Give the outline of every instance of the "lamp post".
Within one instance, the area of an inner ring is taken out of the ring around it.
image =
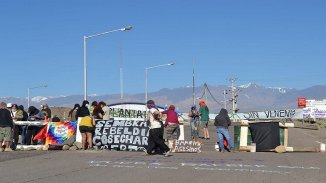
[[[132,29],[134,27],[130,26],[128,26],[126,27],[110,31],[100,33],[92,35],[86,36],[85,35],[83,39],[84,41],[84,100],[88,99],[87,98],[87,70],[86,65],[87,67],[86,60],[86,40],[89,38],[91,38],[99,36],[104,35],[115,32],[122,31],[127,31]]]
[[[161,67],[167,66],[171,66],[175,64],[176,63],[168,63],[170,64],[165,64],[153,66],[145,68],[145,112],[147,108],[146,103],[148,99],[147,88],[148,90],[148,80],[147,82],[148,78],[148,70],[151,69]]]
[[[30,106],[30,90],[33,89],[45,87],[48,87],[48,85],[46,84],[42,85],[41,85],[33,87],[29,87],[28,90],[28,99],[27,97],[28,103],[28,109]]]

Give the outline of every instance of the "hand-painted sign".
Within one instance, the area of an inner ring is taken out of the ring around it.
[[[190,141],[181,140],[177,140],[175,141],[175,145],[173,151],[173,152],[180,153],[200,153],[201,151],[201,144],[200,142]]]
[[[112,149],[126,151],[141,151],[148,146],[148,137],[149,129],[145,121],[127,120],[115,120],[97,120],[96,122],[95,131],[93,139],[93,144],[101,149]]]
[[[116,103],[118,104],[114,104],[108,105],[110,109],[110,117],[115,119],[116,120],[134,120],[143,121],[145,118],[145,112],[147,108],[146,107],[143,103]],[[157,108],[161,111],[163,111],[163,107],[159,107]]]

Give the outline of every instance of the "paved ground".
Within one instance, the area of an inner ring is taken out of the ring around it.
[[[205,141],[203,146],[204,152],[197,154],[180,154],[175,153],[168,157],[164,157],[160,155],[150,156],[145,156],[140,152],[95,151],[47,151],[49,152],[37,151],[4,153],[0,153],[0,183],[13,183],[38,182],[42,183],[69,182],[75,183],[84,182],[108,182],[112,183],[117,182],[195,182],[260,182],[276,182],[313,183],[317,182],[326,183],[326,153],[286,153],[282,154],[270,153],[248,153],[244,152],[232,153],[220,153],[215,151],[213,147],[216,135],[211,127],[211,141]],[[320,142],[326,143],[326,129],[315,131],[299,129],[290,129],[289,145],[300,147],[307,146],[318,146]],[[186,128],[186,133],[190,132]]]

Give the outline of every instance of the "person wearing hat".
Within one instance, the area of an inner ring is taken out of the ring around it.
[[[10,144],[12,137],[13,120],[10,111],[5,107],[7,107],[6,103],[2,102],[0,102],[0,143],[1,147],[0,148],[0,152],[2,152],[2,146],[3,140],[5,143],[5,151],[7,152],[12,151],[10,148]]]
[[[147,103],[148,112],[147,113],[147,118],[146,118],[149,123],[149,129],[148,145],[146,150],[145,151],[146,154],[152,155],[155,148],[156,147],[157,147],[163,152],[164,156],[168,157],[170,152],[170,148],[165,144],[163,137],[163,124],[160,120],[160,113],[153,100],[148,100]]]

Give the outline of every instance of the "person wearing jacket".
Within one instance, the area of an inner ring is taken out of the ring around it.
[[[78,109],[76,113],[77,119],[80,117],[90,116],[90,112],[88,108],[89,104],[90,103],[86,100],[84,100],[81,107],[79,108]]]
[[[170,105],[168,110],[163,111],[162,113],[163,115],[167,115],[164,125],[164,126],[166,129],[167,138],[169,143],[169,148],[172,149],[174,141],[178,139],[180,134],[180,130],[179,126],[178,115],[175,111],[175,107],[174,105]]]
[[[77,111],[80,107],[80,105],[79,104],[75,104],[73,109],[69,111],[68,116],[68,121],[77,121],[78,119],[77,115]]]
[[[15,121],[22,121],[24,116],[23,115],[23,111],[20,109],[19,109],[17,104],[13,104],[11,110],[12,117],[15,123]],[[13,150],[16,149],[17,145],[18,145],[19,135],[22,131],[22,126],[18,125],[15,125],[14,123],[13,136],[13,142],[11,146]]]
[[[13,119],[12,119],[10,111],[6,108],[6,103],[2,102],[0,104],[0,146],[0,152],[2,152],[2,146],[3,140],[5,143],[5,151],[7,152],[12,151],[10,147],[11,138],[13,125]]]
[[[32,140],[37,134],[39,132],[40,128],[39,126],[35,126],[31,125],[27,127],[26,141],[26,145],[31,145],[31,142],[33,145],[37,145],[38,140]],[[29,113],[28,120],[29,121],[41,121],[45,119],[45,117],[43,113],[35,107],[34,106],[30,106],[28,109],[28,115]]]
[[[200,101],[199,103],[200,109],[199,107],[200,119],[201,122],[200,122],[202,130],[203,135],[206,140],[210,139],[209,131],[208,131],[209,115],[209,110],[206,103],[204,102],[206,101]]]
[[[110,109],[105,102],[102,101],[98,104],[101,106],[103,113],[103,120],[109,120],[110,118]]]
[[[199,119],[200,115],[198,109],[197,111],[196,105],[192,105],[194,106],[191,106],[191,109],[189,113],[188,114],[189,118],[190,118],[191,134],[191,138],[195,140],[196,142],[199,138]]]
[[[224,153],[225,149],[223,142],[223,138],[224,136],[227,141],[228,145],[228,149],[230,152],[233,148],[233,143],[228,128],[231,124],[231,121],[228,115],[228,113],[226,109],[222,108],[219,113],[215,118],[215,120],[214,125],[216,126],[217,136],[218,134],[219,148],[222,153],[223,151]]]

